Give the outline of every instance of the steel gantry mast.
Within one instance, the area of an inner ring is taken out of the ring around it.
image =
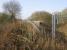
[[[55,50],[55,39],[56,27],[56,17],[54,13],[52,16],[52,47],[53,49],[51,50]]]

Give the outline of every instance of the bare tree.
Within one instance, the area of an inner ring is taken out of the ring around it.
[[[16,1],[10,1],[3,4],[3,6],[4,10],[11,15],[11,19],[15,19],[15,16],[19,14],[21,10],[21,5]]]

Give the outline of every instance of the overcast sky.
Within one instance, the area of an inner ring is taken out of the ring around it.
[[[21,5],[23,7],[21,12],[23,12],[21,14],[22,18],[26,18],[30,16],[33,12],[38,11],[47,11],[51,13],[55,11],[60,11],[64,9],[65,8],[67,8],[67,0],[17,0]],[[0,0],[0,11],[3,11],[2,6],[3,3],[8,1],[10,0]]]

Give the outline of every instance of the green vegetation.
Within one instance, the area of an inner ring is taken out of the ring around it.
[[[30,20],[35,21],[44,21],[46,25],[47,24],[50,25],[51,23],[52,17],[51,19],[52,15],[52,14],[49,13],[44,11],[38,11],[34,13],[33,13],[30,18]]]
[[[11,19],[10,15],[9,15],[5,13],[0,13],[0,24],[6,23],[6,22],[10,21],[10,17]]]
[[[65,19],[65,21],[63,20],[64,22],[63,24],[62,21],[60,25],[60,23],[56,24],[61,26],[57,27],[56,31],[55,40],[52,40],[52,37],[51,28],[52,30],[51,25],[51,19],[52,21],[51,16],[53,15],[49,13],[44,11],[38,11],[34,13],[30,16],[31,17],[27,19],[29,20],[20,20],[16,18],[16,15],[19,14],[20,10],[20,8],[16,2],[10,2],[12,1],[9,2],[4,5],[5,10],[9,11],[6,13],[0,13],[0,50],[67,50],[67,30],[66,32],[67,28],[67,24]],[[62,17],[64,16],[66,16],[66,10],[65,8],[65,11],[61,11],[63,12],[61,15],[61,16],[57,14],[61,14],[59,13],[55,14],[58,16],[56,17],[60,17],[62,18],[60,19],[64,19]],[[53,41],[55,41],[55,44],[53,44]],[[15,4],[13,5],[12,3],[13,3]],[[35,22],[34,21],[36,21],[36,25]],[[65,15],[63,15],[64,13]],[[37,22],[38,21],[40,22]],[[64,29],[66,30],[63,30]]]

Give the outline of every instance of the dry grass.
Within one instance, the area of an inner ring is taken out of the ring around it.
[[[33,27],[33,25],[25,21],[21,22],[22,21],[16,21],[14,22],[6,23],[2,28],[1,32],[0,33],[0,38],[1,36],[0,41],[0,50],[4,50],[2,49],[9,50],[17,50],[15,49],[20,50],[25,50],[23,49],[28,50],[53,50],[52,41],[53,43],[52,39],[51,28],[50,27],[46,27],[46,25],[42,27],[46,28],[43,30],[46,32],[41,33],[43,32],[38,32],[36,28]],[[55,45],[56,48],[53,49],[60,50],[67,50],[67,46],[66,48],[67,44],[67,40],[65,39],[65,35],[64,34],[60,32],[56,32]],[[41,26],[42,26],[42,25],[41,24]],[[41,29],[42,31],[42,28]],[[50,31],[49,32],[49,30],[50,30]]]

